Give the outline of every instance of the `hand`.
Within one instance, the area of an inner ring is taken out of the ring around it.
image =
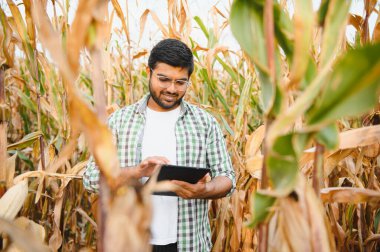
[[[115,183],[116,187],[118,187],[125,183],[129,180],[133,178],[134,179],[139,179],[142,177],[151,176],[161,165],[170,163],[169,162],[168,158],[157,156],[152,156],[154,157],[149,157],[145,159],[138,165],[134,167],[130,167],[122,169],[119,175],[116,179]]]
[[[170,181],[177,186],[174,192],[180,197],[185,199],[206,198],[209,191],[209,185],[206,180],[210,177],[207,173],[206,175],[195,184],[188,183],[183,181],[174,180]]]
[[[134,168],[134,173],[135,171],[134,177],[138,179],[142,177],[148,177],[152,175],[161,165],[165,164],[169,164],[170,162],[167,158],[160,156],[152,156],[154,157],[149,157],[143,160],[139,165]]]

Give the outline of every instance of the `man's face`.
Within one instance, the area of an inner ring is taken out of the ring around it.
[[[164,63],[158,63],[153,71],[148,68],[146,73],[150,76],[149,81],[149,89],[151,97],[148,102],[148,107],[156,111],[161,111],[161,112],[173,110],[179,106],[183,97],[185,94],[187,89],[187,85],[181,83],[186,83],[188,80],[188,69],[179,67],[174,67]]]

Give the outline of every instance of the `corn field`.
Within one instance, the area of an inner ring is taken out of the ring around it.
[[[189,0],[160,0],[166,7],[168,19],[164,20],[154,9],[147,9],[140,15],[139,42],[131,39],[129,1],[79,0],[75,12],[69,0],[5,0],[0,5],[0,226],[0,249],[11,251],[149,251],[150,193],[168,185],[161,183],[144,186],[129,182],[119,186],[114,183],[120,170],[112,135],[105,123],[109,114],[122,107],[134,103],[149,91],[146,68],[149,49],[138,44],[145,37],[146,23],[149,17],[162,38],[176,38],[186,43],[193,51],[195,67],[185,99],[215,115],[223,129],[237,178],[237,188],[231,197],[210,201],[209,213],[214,251],[380,251],[380,243],[380,0],[348,1],[322,0],[316,10],[311,0],[259,0],[255,1],[239,0],[230,1],[224,10],[214,6],[209,10],[212,25],[189,11]],[[100,195],[86,193],[82,184],[82,175],[90,154],[94,156],[102,175]],[[241,48],[237,51],[222,43],[221,37],[229,29]],[[349,7],[354,3],[363,5],[362,15],[353,14]],[[348,27],[354,31],[354,39],[350,42],[345,35]],[[202,44],[193,34],[194,29],[202,32]],[[122,38],[122,42],[114,41],[112,36]]]

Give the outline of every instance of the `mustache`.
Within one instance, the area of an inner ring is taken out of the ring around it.
[[[161,92],[161,94],[170,96],[174,97],[178,97],[179,96],[178,93],[172,93],[165,91],[166,92]]]

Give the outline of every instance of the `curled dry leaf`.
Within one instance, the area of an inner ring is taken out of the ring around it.
[[[368,158],[373,158],[377,157],[380,153],[380,145],[379,143],[375,143],[375,144],[370,145],[363,148],[363,155]]]
[[[137,41],[140,41],[144,30],[145,29],[145,25],[148,14],[151,14],[153,20],[159,28],[165,38],[169,37],[169,32],[168,32],[166,27],[162,24],[155,12],[149,9],[146,9],[143,13],[140,18],[140,27],[139,40]]]
[[[280,206],[277,210],[279,214],[278,219],[278,225],[280,234],[276,234],[282,239],[274,240],[274,237],[268,237],[272,245],[279,251],[335,251],[335,244],[333,235],[329,227],[325,214],[325,210],[314,192],[312,187],[308,184],[303,176],[300,176],[294,192],[290,196],[281,198],[278,199]]]
[[[376,206],[380,206],[380,192],[378,191],[368,189],[360,188],[337,187],[330,187],[321,189],[321,199],[325,202],[331,202],[344,203],[357,204],[366,202]]]
[[[14,155],[8,158],[7,157],[6,164],[6,187],[8,188],[12,186],[13,185],[13,181],[15,172],[15,163],[17,155],[17,153],[14,154]]]
[[[339,145],[339,149],[344,149],[355,148],[375,144],[380,142],[380,124],[375,126],[364,127],[356,129],[343,132],[339,134],[339,139],[340,143]]]
[[[143,190],[139,191],[125,186],[118,189],[117,195],[114,195],[113,200],[109,202],[107,208],[108,207],[104,239],[106,241],[104,251],[129,251],[133,252],[146,251],[150,251],[151,247],[149,240],[150,237],[149,232],[151,216],[151,207],[147,190]]]
[[[212,73],[212,65],[215,59],[215,56],[220,52],[226,52],[228,51],[228,47],[224,46],[218,46],[214,48],[207,51],[206,59],[206,63],[208,75],[211,79]]]
[[[28,184],[27,179],[24,179],[13,186],[7,190],[5,194],[0,198],[0,218],[2,218],[8,220],[13,220],[23,205],[28,193]]]
[[[248,158],[246,161],[246,167],[245,165],[246,170],[250,173],[252,177],[259,179],[261,179],[261,170],[263,162],[263,155],[260,154],[253,157]]]
[[[28,233],[31,237],[32,238],[41,244],[43,244],[46,235],[44,227],[27,218],[23,216],[14,220],[13,224],[15,224],[15,226]],[[16,244],[12,243],[8,248],[7,251],[12,252],[20,252],[24,251],[19,248]]]
[[[40,236],[42,231],[41,226],[35,223],[31,224],[31,222],[21,219],[21,221],[18,221],[18,224],[10,222],[11,221],[1,218],[0,219],[0,232],[5,233],[10,237],[14,245],[23,251],[34,252],[46,252],[51,251],[40,241],[39,234]],[[17,225],[25,226],[23,224],[27,224],[26,230],[24,230]],[[31,234],[31,230],[36,231],[36,236]]]
[[[248,157],[246,158],[255,156],[260,149],[260,147],[263,141],[265,134],[265,125],[262,125],[259,127],[248,137],[247,142],[245,146],[245,156]]]
[[[145,50],[143,50],[139,52],[134,55],[133,55],[132,59],[135,60],[133,59],[137,59],[141,57],[142,57],[148,53],[147,50],[143,49]]]

